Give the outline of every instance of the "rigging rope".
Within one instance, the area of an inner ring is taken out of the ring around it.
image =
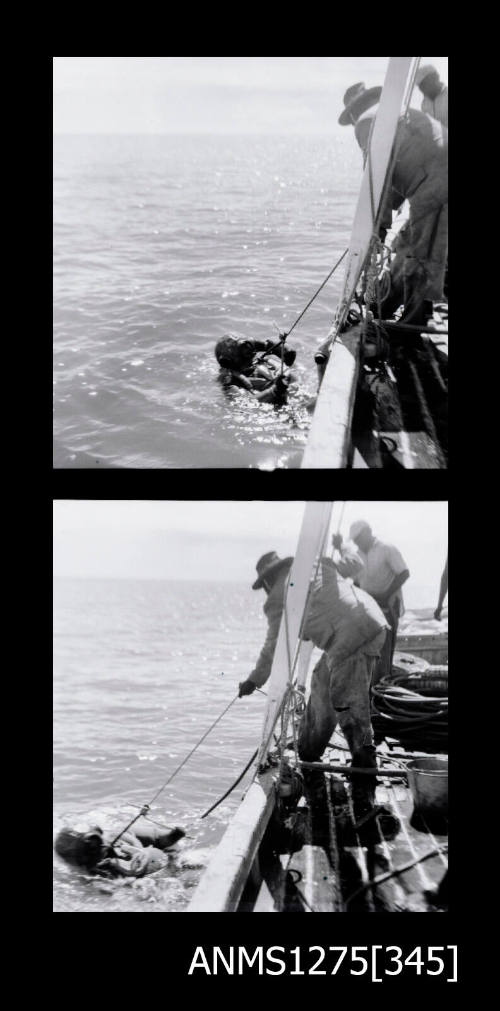
[[[258,749],[256,749],[242,772],[226,792],[208,809],[199,817],[203,819],[209,815],[216,807],[226,799],[243,778],[253,762],[258,752]]]
[[[322,289],[336,270],[347,254],[348,247],[342,254],[334,266],[313,296],[309,301],[304,309],[297,318],[290,329],[287,331],[286,336],[288,337]]]
[[[139,812],[119,834],[112,841],[111,846],[114,846],[116,843],[124,834],[142,815],[146,815],[149,811],[151,806],[158,797],[174,778],[196,750],[203,742],[212,730],[239,697],[235,696],[195,745],[173,772],[156,792],[149,803],[144,805]]]
[[[288,615],[285,595],[284,617],[286,634],[287,656],[289,671],[288,683],[281,707],[281,732],[279,740],[280,760],[280,767],[279,778],[281,779],[284,762],[284,753],[287,747],[288,729],[291,720],[294,749],[294,757],[296,769],[299,765],[298,756],[297,733],[296,717],[301,716],[305,709],[305,689],[294,687],[293,679],[301,647],[304,640],[304,630],[308,615],[313,592],[324,551],[330,523],[330,518],[324,530],[322,541],[316,560],[314,572],[310,580],[299,633],[299,639],[293,664],[291,662],[288,621]],[[346,500],[342,504],[337,526],[337,534],[339,533],[343,520],[346,504]]]
[[[441,746],[446,746],[448,735],[448,700],[446,696],[432,697],[410,690],[406,687],[408,675],[392,676],[391,679],[382,679],[372,687],[372,723],[375,731],[400,740],[405,747],[422,746],[422,731],[425,730],[425,740],[426,750]]]
[[[265,743],[264,754],[266,754],[273,734],[275,725],[287,704],[288,698],[300,652],[301,646],[304,640],[304,627],[307,619],[313,590],[324,549],[330,523],[330,515],[325,527],[318,552],[314,574],[310,579],[301,623],[298,638],[298,644],[292,665],[291,660],[288,623],[287,596],[290,574],[285,588],[283,618],[285,625],[287,656],[289,671],[287,686],[272,728]],[[304,695],[299,689],[302,700]],[[255,775],[256,777],[259,771],[257,768]]]
[[[281,371],[281,375],[283,372],[284,348],[284,343],[290,334],[295,328],[311,305],[342,262],[348,252],[348,247],[342,254],[314,294],[288,331],[280,334],[280,340],[267,351],[261,352],[258,358],[262,360],[269,355],[275,352],[277,348],[280,348],[281,362],[282,360]]]
[[[355,898],[369,889],[375,887],[379,884],[408,871],[417,865],[435,856],[442,855],[446,855],[448,851],[448,847],[446,844],[442,846],[437,846],[428,852],[405,864],[390,871],[381,874],[371,880],[366,882],[349,896],[346,900],[346,906],[350,904]]]

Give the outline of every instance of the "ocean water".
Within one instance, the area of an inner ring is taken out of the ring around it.
[[[238,691],[237,686],[251,671],[266,633],[261,601],[250,587],[231,584],[120,580],[56,580],[54,595],[54,835],[63,825],[85,829],[97,823],[106,831],[119,831],[147,803]],[[199,816],[233,783],[258,745],[266,698],[256,692],[251,698],[238,700],[153,805],[150,816],[156,823],[182,826],[189,836],[180,843],[167,873],[136,880],[105,881],[83,875],[54,854],[54,910],[59,912],[180,911],[185,908],[211,851],[220,838],[251,777],[251,771],[228,799],[211,815],[202,821]]]
[[[241,391],[228,399],[216,381],[218,369],[213,352],[216,340],[231,330],[261,339],[275,337],[279,328],[288,329],[347,245],[362,172],[360,153],[350,131],[334,142],[326,130],[322,137],[182,136],[56,136],[54,143],[54,466],[135,468],[248,467],[265,469],[299,466],[310,420],[305,404],[317,388],[313,352],[331,325],[341,285],[342,268],[336,273],[291,336],[289,344],[297,349],[298,388],[287,407],[279,410],[254,402]]]
[[[263,597],[244,584],[126,580],[63,580],[54,581],[54,835],[63,826],[84,830],[98,823],[107,833],[120,831],[156,792],[237,693],[237,684],[251,673],[268,628],[262,611]],[[265,704],[265,696],[255,692],[250,698],[238,699],[154,803],[149,816],[159,825],[181,825],[187,833],[166,871],[141,879],[106,880],[93,878],[68,865],[54,853],[54,910],[58,912],[176,912],[185,910],[207,862],[251,780],[252,769],[233,792],[206,820],[199,817],[224,793],[241,772],[259,743]],[[425,611],[406,613],[407,631]]]

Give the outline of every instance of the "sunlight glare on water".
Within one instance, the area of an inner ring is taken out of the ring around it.
[[[248,467],[268,469],[299,466],[310,418],[304,405],[317,388],[313,352],[330,328],[340,288],[342,271],[334,276],[289,339],[297,351],[298,388],[288,407],[278,411],[257,404],[244,394],[228,400],[216,381],[215,341],[232,330],[261,340],[275,337],[279,329],[290,327],[348,243],[361,175],[361,158],[351,135],[332,141],[326,124],[324,137],[98,136],[56,136],[54,146],[54,465],[58,467]]]
[[[248,676],[258,655],[264,628],[261,602],[249,587],[230,584],[119,580],[56,580],[54,607],[54,834],[63,826],[84,830],[96,824],[109,834],[121,830],[150,799],[236,694],[239,681]],[[237,701],[152,806],[151,818],[162,825],[180,825],[188,835],[178,845],[166,871],[146,879],[109,881],[83,874],[54,855],[54,911],[178,911],[185,908],[209,856],[249,782],[250,773],[229,798],[204,821],[199,816],[221,796],[245,766],[258,742],[265,698],[257,693],[253,698]]]

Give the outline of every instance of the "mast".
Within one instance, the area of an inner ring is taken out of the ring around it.
[[[305,663],[310,658],[311,648],[308,643],[301,644],[300,635],[311,582],[314,578],[317,563],[324,552],[334,502],[307,502],[305,509],[296,551],[285,593],[285,605],[282,617],[269,681],[268,694],[262,733],[262,741],[257,760],[258,766],[264,762],[272,741],[272,735],[291,674],[299,676],[299,683],[305,681],[306,670]]]
[[[352,302],[356,287],[370,249],[385,191],[399,119],[407,110],[420,57],[390,58],[378,109],[375,119],[353,224],[345,270],[343,289],[332,327],[328,336],[333,343],[329,359],[321,385],[301,466],[307,469],[315,468],[346,467],[346,462],[357,378],[357,358],[337,336]]]

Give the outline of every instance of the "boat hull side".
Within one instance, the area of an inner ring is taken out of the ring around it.
[[[359,370],[359,350],[360,328],[356,327],[342,338],[334,342],[320,390],[310,429],[309,437],[301,465],[305,469],[343,469],[348,466],[351,449],[351,427]]]
[[[245,886],[275,804],[275,788],[272,773],[263,773],[249,788],[242,802],[219,844],[196,890],[188,908],[188,912],[235,912]]]

